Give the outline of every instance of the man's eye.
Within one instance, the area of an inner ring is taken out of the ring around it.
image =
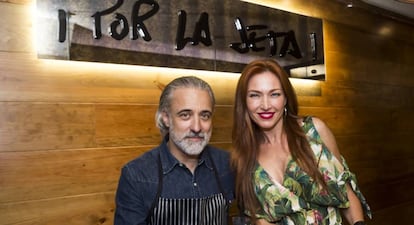
[[[180,115],[179,113],[179,117],[183,119],[187,119],[190,118],[190,113],[181,113]]]
[[[201,116],[202,119],[205,120],[209,120],[211,118],[211,114],[209,113],[203,113]]]

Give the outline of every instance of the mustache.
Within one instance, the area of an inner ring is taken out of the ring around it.
[[[188,134],[185,136],[188,138],[203,138],[205,137],[205,133],[194,133],[192,132]]]

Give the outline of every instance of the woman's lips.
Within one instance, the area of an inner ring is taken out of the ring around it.
[[[258,113],[260,117],[260,118],[265,119],[269,119],[273,117],[274,113],[275,112],[265,112],[263,113]]]

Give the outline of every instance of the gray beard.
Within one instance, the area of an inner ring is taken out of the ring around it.
[[[170,132],[170,140],[183,152],[188,155],[198,155],[201,153],[208,143],[210,139],[211,135],[206,133],[199,134],[195,135],[196,134],[187,134],[183,136],[185,137],[180,137],[176,136],[174,132]],[[202,136],[204,138],[202,142],[192,142],[185,138],[191,136],[198,136],[197,135]]]

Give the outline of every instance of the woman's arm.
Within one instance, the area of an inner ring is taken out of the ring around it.
[[[342,211],[344,216],[349,224],[353,224],[359,221],[364,221],[364,216],[362,206],[360,201],[348,183],[346,186],[347,192],[347,196],[349,200],[350,206]],[[327,147],[338,160],[341,160],[341,156],[334,135],[324,122],[318,118],[312,117],[313,121],[316,128],[322,140]]]
[[[343,209],[342,212],[344,216],[347,220],[349,224],[353,224],[359,221],[364,221],[364,216],[362,207],[360,202],[358,198],[353,191],[351,187],[347,183],[347,194],[349,201],[350,205],[349,208]]]

